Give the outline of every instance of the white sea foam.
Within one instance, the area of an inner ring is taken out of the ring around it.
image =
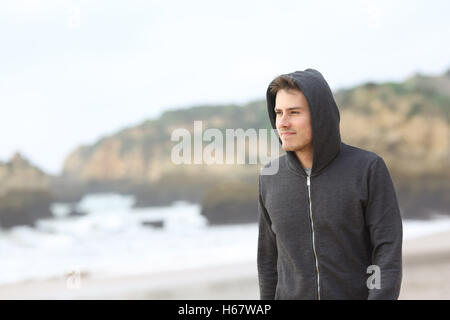
[[[86,272],[93,276],[102,277],[149,273],[245,262],[256,262],[257,238],[258,229],[256,223],[242,225],[222,226],[208,226],[206,220],[200,213],[201,209],[199,205],[176,201],[172,206],[132,209],[134,201],[133,197],[108,194],[97,194],[82,198],[76,209],[87,212],[86,216],[66,217],[63,204],[57,204],[51,208],[58,210],[54,219],[40,220],[35,228],[25,227],[16,227],[0,233],[0,284],[17,282],[29,279],[42,279],[64,275],[71,272]],[[450,229],[450,218],[440,217],[430,221],[404,220],[404,239],[415,238]],[[159,222],[164,226],[160,228],[143,224],[143,222]]]

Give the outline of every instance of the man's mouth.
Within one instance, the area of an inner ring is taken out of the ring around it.
[[[282,132],[281,135],[283,137],[292,136],[290,135],[295,135],[295,132]]]

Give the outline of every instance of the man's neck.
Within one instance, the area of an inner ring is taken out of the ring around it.
[[[303,167],[304,168],[312,168],[313,158],[313,151],[312,147],[310,148],[305,149],[307,150],[300,150],[295,152],[298,159]]]

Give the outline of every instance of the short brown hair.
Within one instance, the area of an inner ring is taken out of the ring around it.
[[[279,90],[284,89],[288,91],[291,90],[300,90],[300,89],[292,77],[284,75],[279,75],[281,76],[278,76],[270,83],[269,88],[270,93],[275,96]]]

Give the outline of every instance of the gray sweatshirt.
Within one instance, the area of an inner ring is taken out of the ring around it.
[[[308,69],[290,73],[306,98],[310,109],[313,138],[313,163],[309,177],[294,153],[290,151],[275,160],[279,167],[277,173],[265,172],[269,166],[264,167],[259,176],[259,227],[257,263],[261,299],[398,299],[402,276],[402,222],[394,186],[384,160],[376,154],[341,142],[339,127],[340,118],[339,111],[327,82],[317,70]],[[275,130],[275,97],[267,89],[267,104],[270,121]]]

